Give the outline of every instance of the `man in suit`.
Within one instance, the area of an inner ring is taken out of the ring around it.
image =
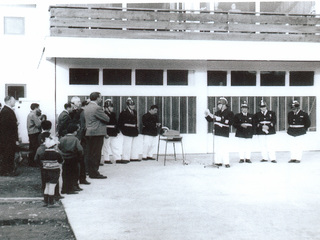
[[[130,98],[126,99],[127,108],[120,113],[118,121],[119,128],[123,135],[123,143],[122,160],[120,161],[115,161],[118,163],[128,163],[131,161],[142,161],[140,160],[139,159],[139,151],[138,153],[139,146],[138,135],[139,133],[137,125],[137,113],[135,109],[135,105],[134,101]]]
[[[101,106],[102,100],[101,94],[98,92],[94,92],[90,94],[90,102],[84,109],[84,114],[86,125],[86,134],[88,142],[87,141],[88,159],[88,172],[90,178],[101,179],[107,178],[107,176],[103,176],[98,172],[101,158],[101,153],[104,140],[104,136],[106,136],[107,130],[106,126],[110,119],[104,112]]]
[[[142,116],[143,130],[142,128],[143,140],[143,160],[155,160],[155,158],[153,158],[153,155],[156,143],[158,133],[158,129],[161,125],[161,123],[159,123],[158,114],[158,106],[154,105],[152,105],[147,113]]]
[[[13,176],[17,174],[14,171],[15,168],[14,159],[16,149],[19,144],[18,131],[18,122],[15,113],[13,109],[15,105],[16,99],[12,96],[6,96],[4,100],[5,104],[3,108],[0,113],[0,148],[1,146],[0,152],[2,156],[2,161],[0,175],[3,176]]]
[[[67,128],[69,123],[71,123],[71,121],[70,112],[72,111],[72,107],[70,103],[66,103],[65,105],[64,103],[64,109],[60,114],[58,118],[57,129],[58,134],[59,138],[60,138],[66,135],[67,133]]]
[[[300,109],[300,104],[298,101],[294,100],[291,105],[291,109],[293,110],[288,113],[288,123],[289,127],[287,131],[287,133],[290,137],[290,145],[291,159],[288,163],[300,163],[302,156],[306,133],[311,124],[310,119],[308,114]]]
[[[34,159],[35,154],[40,144],[38,139],[41,132],[41,122],[42,122],[41,118],[41,114],[40,105],[37,103],[32,103],[30,107],[32,111],[28,114],[27,119],[27,126],[29,141],[29,151],[28,162],[29,166],[36,166]]]
[[[276,113],[267,109],[267,105],[265,101],[261,100],[259,104],[260,110],[260,112],[258,112],[254,115],[255,129],[256,133],[258,136],[262,154],[262,158],[261,162],[268,162],[269,159],[273,163],[277,163],[276,159],[275,148],[275,136],[276,132],[275,128],[276,122]]]

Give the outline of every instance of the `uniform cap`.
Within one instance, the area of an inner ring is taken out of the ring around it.
[[[227,105],[228,104],[228,100],[226,98],[222,97],[220,97],[218,103],[218,104]]]
[[[104,103],[104,107],[108,108],[109,107],[113,107],[113,104],[111,99],[107,99]]]
[[[247,101],[243,101],[241,105],[241,108],[248,108],[248,106]]]
[[[135,105],[134,101],[129,97],[126,101],[126,104],[129,105]]]
[[[261,100],[259,104],[259,107],[266,107],[267,105],[265,101],[263,100]]]
[[[292,108],[297,108],[301,105],[300,104],[297,100],[293,100],[292,104],[291,105]]]

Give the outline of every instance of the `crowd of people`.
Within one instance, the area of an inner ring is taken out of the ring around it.
[[[241,103],[241,112],[235,115],[228,107],[228,100],[222,96],[219,100],[217,105],[218,109],[211,113],[208,108],[205,112],[205,117],[208,122],[213,122],[214,126],[214,139],[215,165],[220,166],[224,164],[226,168],[230,168],[229,153],[228,145],[230,145],[229,140],[230,127],[234,126],[236,129],[235,137],[238,138],[239,154],[240,159],[238,163],[252,163],[251,158],[251,148],[253,135],[258,135],[259,143],[261,150],[262,158],[261,162],[268,162],[277,163],[276,154],[275,152],[276,125],[277,120],[275,111],[268,110],[266,102],[262,99],[259,103],[260,111],[254,114],[249,113],[249,108],[247,102],[245,101]],[[287,132],[290,137],[290,143],[289,141],[291,156],[289,163],[300,163],[302,158],[304,138],[307,131],[311,124],[310,119],[307,113],[300,109],[300,104],[298,101],[294,100],[291,105],[291,110],[288,114],[288,127]]]
[[[104,103],[100,92],[92,92],[88,100],[81,102],[80,97],[72,97],[71,102],[64,104],[64,109],[58,116],[56,128],[56,134],[51,134],[52,124],[41,111],[39,103],[32,103],[30,112],[27,117],[27,126],[29,141],[29,149],[28,162],[30,166],[41,168],[42,189],[44,196],[45,206],[55,207],[57,200],[63,198],[62,194],[78,194],[82,189],[79,184],[91,184],[87,180],[87,176],[92,179],[104,179],[108,178],[99,172],[99,167],[104,164],[126,164],[133,161],[150,160],[155,160],[154,155],[158,132],[161,125],[158,118],[158,107],[154,105],[150,106],[149,111],[142,116],[142,124],[143,146],[142,159],[139,158],[138,124],[137,113],[135,109],[135,103],[130,97],[126,101],[126,108],[122,111],[117,120],[112,99],[107,99]],[[238,140],[240,163],[251,163],[251,140],[253,135],[257,135],[260,143],[262,156],[261,162],[277,163],[275,151],[276,113],[267,109],[266,101],[259,102],[260,111],[254,114],[250,113],[247,101],[241,102],[241,112],[236,114],[229,110],[227,98],[221,97],[218,102],[216,110],[211,113],[208,109],[204,112],[206,120],[214,123],[214,139],[215,165],[230,168],[229,155],[229,141],[230,127],[234,126],[236,130],[235,136]],[[19,145],[18,122],[14,112],[15,100],[11,95],[4,98],[5,104],[0,113],[0,150],[1,156],[0,176],[12,176],[16,175],[14,158]],[[290,163],[300,163],[302,156],[302,148],[305,134],[310,126],[310,120],[308,114],[300,109],[300,104],[295,99],[291,106],[292,110],[288,114],[288,128],[287,132],[290,137],[291,155]],[[120,131],[123,137],[119,143],[119,135]]]
[[[89,99],[82,102],[79,97],[73,97],[69,103],[64,104],[64,109],[58,116],[56,127],[56,134],[51,134],[52,122],[47,120],[46,116],[42,114],[38,103],[32,103],[30,107],[31,110],[27,117],[27,126],[29,142],[28,164],[32,167],[37,167],[41,168],[42,189],[44,196],[45,207],[56,207],[56,201],[63,198],[63,194],[78,194],[82,189],[79,184],[91,184],[87,180],[87,176],[92,179],[107,179],[99,171],[99,167],[104,164],[126,164],[133,161],[139,161],[139,142],[137,138],[139,134],[137,114],[134,101],[129,97],[126,102],[126,108],[122,111],[117,120],[112,99],[107,99],[104,103],[100,92],[92,92]],[[15,98],[9,95],[5,100],[5,105],[0,114],[1,171],[0,176],[16,176],[14,159],[20,143],[18,135],[18,122],[14,112]],[[158,109],[157,105],[152,105],[147,113],[142,116],[143,127],[142,131],[143,137],[143,160],[155,160],[153,156],[160,124],[157,115]],[[118,136],[121,131],[123,138],[122,147]]]

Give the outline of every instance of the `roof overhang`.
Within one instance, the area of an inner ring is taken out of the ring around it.
[[[89,58],[112,59],[149,59],[172,60],[217,60],[268,61],[320,61],[320,43],[302,42],[268,42],[246,41],[218,41],[196,40],[171,40],[149,39],[125,39],[103,38],[84,38],[62,37],[48,37],[45,44],[46,54],[46,58]]]

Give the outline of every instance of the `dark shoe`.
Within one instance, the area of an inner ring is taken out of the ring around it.
[[[297,161],[293,159],[292,159],[287,163],[295,163]]]
[[[72,194],[78,194],[78,192],[76,191],[69,191],[65,194],[69,194],[67,195]]]
[[[100,163],[99,166],[104,166],[104,164],[102,163]]]
[[[244,159],[240,159],[239,163],[244,163]]]
[[[140,162],[142,160],[138,159],[130,159],[130,162]]]
[[[151,157],[147,157],[147,160],[157,160],[155,158]]]
[[[262,159],[261,162],[268,162],[268,160]]]
[[[248,163],[252,163],[250,159],[246,159],[245,162]]]
[[[214,165],[221,167],[219,166],[222,166],[222,164],[220,163],[218,163]]]
[[[301,161],[300,160],[296,160],[295,163],[300,163]]]
[[[55,200],[57,201],[64,198],[65,197],[61,195],[57,195],[56,197],[55,195]]]
[[[81,182],[80,180],[80,184],[90,185],[91,183],[86,180],[82,180]]]
[[[113,164],[112,161],[104,161],[105,164]]]
[[[230,168],[230,165],[228,164],[225,165],[226,168]]]
[[[76,187],[75,186],[73,190],[76,191],[83,191],[83,189],[77,186]]]
[[[146,161],[147,160],[149,159],[147,158],[142,158],[142,160]]]
[[[277,163],[277,161],[275,160],[270,161],[273,163]]]
[[[44,198],[44,203],[43,207],[47,207],[48,205],[49,199],[49,195],[46,195],[45,193]]]
[[[129,160],[117,160],[116,163],[122,164],[126,164],[130,162]]]
[[[89,176],[90,178],[95,179],[106,179],[107,177],[108,176],[98,175],[96,176]]]

